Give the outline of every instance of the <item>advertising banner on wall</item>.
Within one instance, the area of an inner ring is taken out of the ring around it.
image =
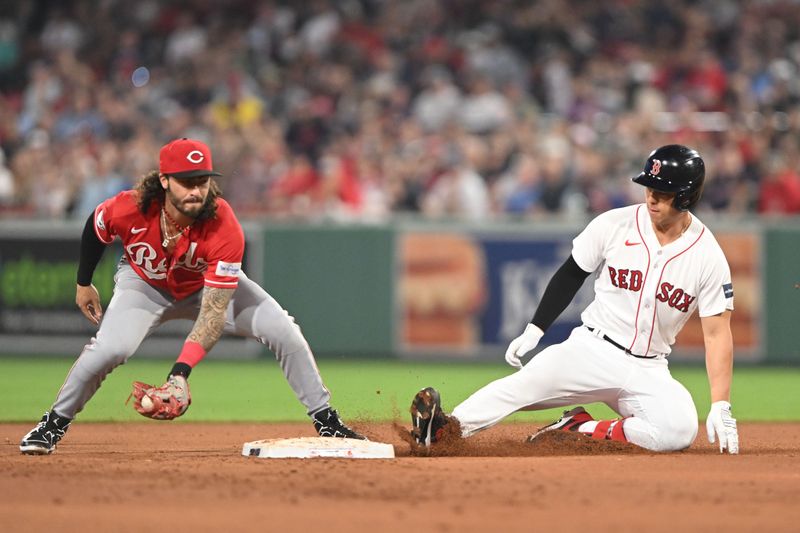
[[[760,318],[762,314],[762,298],[763,292],[761,278],[761,241],[759,233],[739,231],[715,231],[715,236],[727,259],[731,270],[734,296],[734,310],[731,315],[731,326],[734,343],[734,353],[736,361],[754,361],[763,359],[764,354],[761,348],[761,329]],[[701,321],[696,312],[686,324],[677,338],[675,348],[676,354],[683,358],[701,361],[704,357],[704,345]]]
[[[98,328],[84,317],[75,305],[77,263],[79,254],[81,227],[74,224],[61,224],[55,227],[38,222],[22,226],[6,224],[0,232],[0,355],[15,355],[24,354],[76,356]],[[156,329],[137,352],[150,356],[174,358],[191,327],[191,321],[177,320],[168,322]],[[117,241],[107,248],[93,275],[93,283],[98,290],[105,310],[113,294],[114,278],[122,251],[121,244]],[[212,356],[231,357],[253,357],[263,351],[257,343],[225,337],[215,346]]]
[[[404,233],[398,237],[399,253],[398,298],[402,323],[400,339],[401,351],[472,357],[479,353],[495,354],[503,350],[510,340],[521,333],[532,316],[552,275],[569,255],[571,243],[567,234],[532,238],[513,235],[469,233],[436,233],[419,231]],[[543,345],[563,340],[571,329],[580,323],[580,312],[591,300],[591,286],[587,283],[543,339]]]
[[[96,329],[76,308],[75,303],[77,254],[79,249],[79,239],[50,238],[34,239],[27,238],[1,237],[0,242],[0,329],[0,334],[33,334],[38,335],[83,333],[89,335]],[[121,246],[117,245],[106,251],[95,272],[94,283],[100,293],[102,306],[106,307],[113,291],[113,277],[121,252]]]
[[[549,234],[523,234],[511,232],[433,232],[414,230],[398,234],[398,303],[400,310],[400,351],[407,354],[433,354],[454,358],[500,357],[509,341],[521,333],[537,308],[549,280],[571,252],[575,231]],[[760,295],[759,235],[754,232],[721,232],[717,237],[731,265],[735,297],[735,312],[731,315],[737,360],[755,360],[761,357],[759,333]],[[543,338],[540,347],[559,342],[566,338],[571,330],[582,323],[580,315],[593,299],[593,276],[590,276],[576,296]],[[695,313],[680,335],[672,354],[674,360],[703,360],[704,347],[700,320]]]

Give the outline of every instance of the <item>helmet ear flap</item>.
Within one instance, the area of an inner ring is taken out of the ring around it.
[[[677,193],[673,201],[673,206],[680,211],[687,211],[692,208],[698,203],[704,188],[704,184],[702,181],[697,188],[693,190],[684,191]]]
[[[673,201],[673,207],[678,210],[684,212],[682,211],[687,211],[689,207],[690,199],[687,194],[681,193],[677,193]]]

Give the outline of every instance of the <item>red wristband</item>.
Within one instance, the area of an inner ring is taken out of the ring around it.
[[[199,343],[192,341],[186,341],[183,346],[183,348],[176,362],[179,363],[184,363],[193,368],[198,363],[203,359],[206,354],[205,350]]]

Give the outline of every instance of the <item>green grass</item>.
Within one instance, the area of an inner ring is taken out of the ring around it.
[[[408,406],[414,393],[423,386],[433,386],[440,390],[447,411],[484,384],[508,374],[512,369],[500,363],[438,363],[386,360],[344,360],[326,358],[319,361],[321,373],[333,396],[332,403],[347,419],[406,420]],[[208,360],[199,365],[191,377],[193,404],[183,421],[259,421],[270,422],[307,420],[303,406],[295,399],[276,362],[272,358],[255,361],[230,361]],[[72,363],[71,359],[0,357],[0,421],[34,421],[50,406]],[[800,420],[800,368],[740,367],[735,372],[732,402],[735,416],[741,421],[779,421]],[[80,416],[81,421],[142,421],[130,405],[124,406],[133,380],[162,384],[171,365],[169,360],[134,359],[111,374]],[[693,395],[701,418],[705,418],[709,401],[705,370],[701,367],[676,367],[672,369],[673,376],[685,385]],[[558,417],[559,409],[545,411],[517,413],[510,420],[546,421]],[[591,412],[598,417],[614,416],[605,405],[592,406]]]

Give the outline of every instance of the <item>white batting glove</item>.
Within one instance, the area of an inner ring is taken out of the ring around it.
[[[522,368],[522,364],[520,358],[535,348],[542,337],[544,333],[540,328],[531,323],[529,323],[523,333],[512,341],[507,348],[505,355],[506,360],[509,365],[518,369]]]
[[[716,435],[719,439],[720,453],[726,451],[730,454],[738,454],[739,450],[737,422],[732,416],[730,403],[726,401],[713,402],[706,422],[707,434],[709,442],[714,444]]]

